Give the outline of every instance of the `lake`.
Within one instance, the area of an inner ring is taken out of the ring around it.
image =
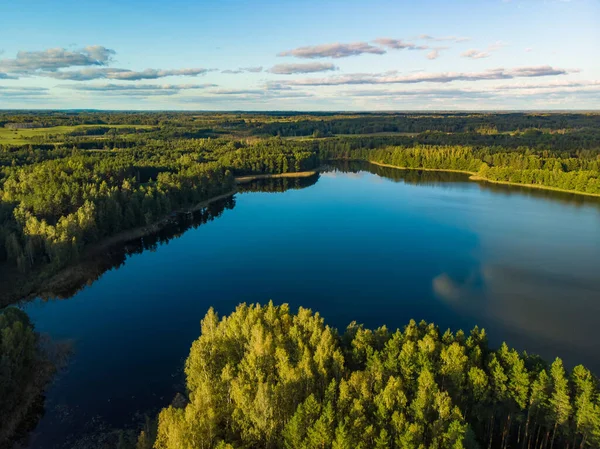
[[[600,375],[600,203],[592,198],[471,182],[465,176],[451,173],[407,171],[352,164],[303,180],[272,180],[243,187],[244,191],[168,228],[160,234],[133,242],[108,254],[90,269],[90,280],[84,287],[55,293],[66,299],[36,300],[24,305],[38,331],[73,342],[75,353],[67,370],[58,377],[46,395],[45,412],[31,439],[31,449],[70,446],[79,435],[135,425],[143,416],[169,404],[177,391],[183,391],[182,367],[193,340],[199,336],[201,319],[211,305],[222,315],[230,313],[238,303],[268,301],[312,308],[325,317],[327,323],[342,330],[353,320],[369,326],[403,327],[410,319],[433,321],[443,329],[470,329],[475,325],[486,328],[493,346],[505,341],[511,346],[547,357],[561,356],[570,367],[581,362]]]

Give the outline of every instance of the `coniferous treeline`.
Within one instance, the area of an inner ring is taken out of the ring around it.
[[[13,172],[4,182],[2,188],[2,211],[3,222],[0,231],[0,260],[7,260],[26,270],[40,264],[49,264],[59,267],[72,260],[76,260],[80,251],[84,246],[121,231],[142,225],[150,224],[175,210],[207,199],[231,190],[233,186],[233,175],[218,164],[212,163],[202,164],[182,163],[177,171],[161,171],[159,167],[154,167],[156,176],[143,183],[140,177],[146,167],[129,166],[116,159],[98,159],[74,156],[65,159],[48,161]]]
[[[316,136],[323,137],[344,134],[411,133],[439,132],[444,134],[449,133],[475,133],[481,135],[495,135],[508,132],[524,131],[539,135],[544,130],[550,131],[581,130],[597,130],[599,126],[597,114],[552,114],[518,113],[495,114],[479,113],[391,113],[385,114],[367,113],[348,116],[340,115],[329,117],[301,117],[295,120],[254,121],[247,126],[255,128],[253,133],[283,137]]]
[[[365,134],[381,132],[405,132],[416,133],[428,131],[459,132],[477,131],[490,133],[523,130],[534,128],[556,130],[590,128],[599,128],[598,113],[480,113],[476,112],[432,113],[376,113],[294,112],[176,112],[162,111],[152,112],[82,111],[76,112],[54,111],[7,111],[0,111],[0,127],[13,123],[23,124],[30,123],[44,127],[86,125],[113,125],[117,124],[159,126],[165,124],[188,126],[192,124],[210,124],[225,128],[246,128],[264,134],[287,136],[311,136],[315,130],[332,134]]]
[[[154,141],[145,146],[128,150],[101,152],[63,152],[39,161],[30,161],[4,168],[0,184],[0,262],[7,261],[23,271],[42,265],[58,268],[77,259],[85,246],[125,230],[151,224],[173,212],[230,191],[234,188],[234,175],[258,173],[282,173],[314,169],[318,163],[317,153],[292,145],[283,145],[273,141],[258,141],[249,145],[224,139],[218,140],[205,139],[189,141]]]
[[[488,346],[486,332],[475,327],[470,333],[441,331],[433,324],[411,322],[401,331],[390,332],[385,326],[371,331],[353,322],[341,336],[318,315],[303,307],[294,315],[287,306],[270,305],[242,305],[221,321],[211,308],[202,322],[202,335],[193,344],[185,366],[188,400],[185,406],[165,408],[159,415],[157,432],[147,429],[138,439],[137,449],[248,448],[438,448],[522,448],[535,449],[558,448],[597,448],[600,444],[600,406],[598,380],[582,365],[567,372],[559,358],[549,366],[537,357],[511,349],[504,344],[495,351]]]
[[[331,158],[336,158],[372,161],[404,168],[415,168],[457,170],[476,174],[486,180],[535,185],[592,194],[600,194],[600,156],[582,154],[580,158],[554,153],[525,150],[517,151],[503,151],[497,148],[491,149],[485,148],[481,149],[459,146],[423,146],[411,148],[396,147],[374,150],[354,150],[338,153],[334,151],[325,153]]]

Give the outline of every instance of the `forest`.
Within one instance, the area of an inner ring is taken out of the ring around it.
[[[464,113],[428,114],[270,113],[98,112],[45,112],[2,111],[0,115],[0,283],[3,291],[0,304],[10,303],[59,270],[84,258],[89,248],[126,231],[159,223],[171,214],[237,189],[236,177],[254,174],[273,174],[313,171],[332,160],[365,161],[405,168],[455,170],[469,173],[476,179],[554,189],[600,196],[600,115],[593,113],[508,113],[504,114]],[[14,283],[20,286],[18,293],[11,294]]]
[[[127,254],[142,250],[210,220],[234,205],[232,193],[257,190],[276,192],[313,185],[326,164],[372,164],[373,170],[416,169],[466,173],[478,182],[494,182],[565,191],[571,194],[600,196],[600,114],[484,113],[407,114],[303,113],[237,113],[2,111],[0,115],[0,308],[44,291],[43,286],[62,270],[78,265],[97,278],[107,269],[123,263]],[[186,364],[187,394],[147,423],[142,434],[122,433],[119,449],[222,448],[280,447],[295,448],[506,448],[539,449],[600,447],[600,411],[598,379],[582,365],[568,370],[558,358],[551,363],[507,347],[489,348],[484,330],[443,332],[433,324],[410,322],[403,331],[369,330],[353,322],[342,335],[326,325],[321,317],[304,308],[292,314],[287,306],[242,306],[222,320],[211,310],[203,319],[201,336],[193,345]],[[26,314],[14,307],[0,309],[0,439],[15,433],[59,364],[49,360],[47,343],[34,330]],[[306,177],[261,179],[247,183],[241,177],[302,172]],[[110,241],[129,242],[127,251],[105,252]],[[66,297],[90,280],[81,278],[76,285],[60,285]],[[190,221],[179,225],[172,217],[193,212]],[[216,197],[222,200],[208,207],[197,207]]]
[[[384,326],[371,331],[353,321],[342,334],[327,325],[320,315],[302,307],[294,314],[287,305],[275,306],[272,302],[265,306],[241,304],[228,316],[222,318],[211,308],[201,322],[201,335],[192,345],[185,367],[187,397],[161,411],[155,424],[147,424],[135,442],[123,440],[121,446],[139,449],[244,448],[446,448],[450,449],[469,448],[597,448],[600,444],[600,401],[597,378],[581,364],[568,371],[558,357],[550,364],[536,356],[518,352],[504,344],[497,348],[489,348],[486,332],[476,327],[468,333],[443,331],[432,323],[410,321],[402,330],[389,330]]]

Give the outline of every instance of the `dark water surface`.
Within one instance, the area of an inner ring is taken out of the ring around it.
[[[221,314],[229,314],[239,302],[273,302],[309,307],[325,316],[326,322],[342,330],[353,319],[371,328],[385,324],[391,328],[402,327],[411,319],[433,321],[443,329],[471,329],[475,324],[485,327],[494,346],[505,340],[509,345],[550,358],[560,355],[568,365],[583,363],[600,375],[600,202],[581,197],[474,183],[459,175],[427,172],[423,173],[366,167],[369,171],[348,172],[334,171],[300,182],[267,182],[261,188],[273,191],[296,187],[281,193],[241,192],[171,231],[171,241],[163,235],[131,243],[112,265],[119,265],[68,299],[45,301],[39,299],[24,306],[39,330],[59,339],[72,339],[76,351],[69,369],[59,377],[47,394],[46,411],[32,438],[32,448],[50,448],[72,443],[74,435],[104,427],[124,427],[138,422],[142,413],[167,405],[182,387],[182,366],[193,340],[200,335],[200,320],[211,305]]]

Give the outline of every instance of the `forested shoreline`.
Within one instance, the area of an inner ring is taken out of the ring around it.
[[[211,308],[202,321],[201,336],[193,344],[185,365],[187,400],[165,408],[159,415],[156,427],[148,426],[131,445],[137,449],[273,447],[298,448],[520,448],[596,448],[600,443],[600,409],[598,379],[580,364],[568,372],[559,357],[549,364],[532,354],[520,353],[504,344],[495,349],[489,347],[486,332],[476,327],[470,333],[445,331],[430,323],[412,321],[402,330],[391,331],[384,326],[371,331],[353,321],[342,335],[327,325],[322,317],[303,307],[293,314],[287,305],[276,306],[271,303],[265,306],[240,304],[231,315],[221,318]]]
[[[415,169],[461,170],[489,181],[547,188],[589,195],[600,195],[600,116],[596,114],[399,114],[119,113],[2,112],[0,119],[0,182],[0,284],[24,276],[41,280],[80,260],[87,248],[120,233],[159,222],[173,213],[234,190],[236,177],[313,171],[329,160],[357,160]],[[14,136],[29,143],[10,143]],[[385,131],[403,133],[396,135],[378,135]],[[284,138],[293,135],[314,137]]]

